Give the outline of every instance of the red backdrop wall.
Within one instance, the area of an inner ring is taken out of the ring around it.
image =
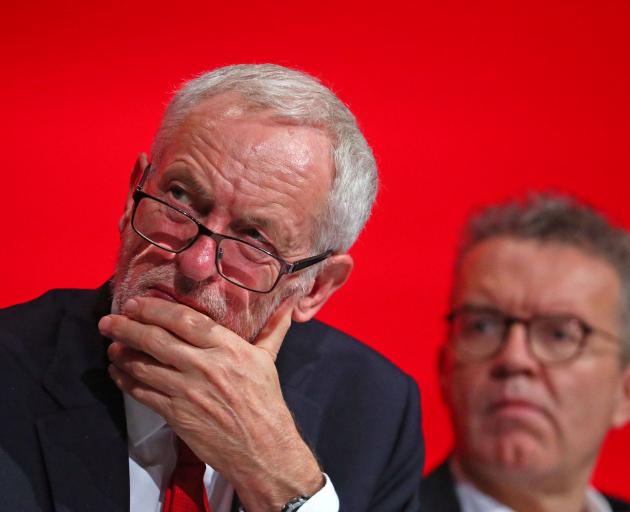
[[[357,268],[347,286],[331,300],[319,317],[367,342],[416,378],[422,388],[428,469],[449,451],[451,440],[446,414],[437,390],[435,370],[436,350],[443,337],[443,319],[457,234],[469,209],[531,189],[552,187],[572,192],[602,208],[615,220],[630,228],[630,211],[627,207],[630,123],[630,4],[626,1],[531,1],[525,2],[442,1],[357,3],[235,2],[16,2],[0,16],[1,175],[3,212],[0,306],[28,300],[53,287],[93,287],[107,280],[113,269],[118,240],[116,225],[124,201],[130,169],[138,152],[147,151],[169,93],[184,79],[219,65],[241,62],[273,62],[303,69],[325,80],[356,113],[380,165],[382,185],[372,220],[353,250]],[[630,498],[627,457],[630,452],[630,427],[610,434],[594,478],[604,489]]]

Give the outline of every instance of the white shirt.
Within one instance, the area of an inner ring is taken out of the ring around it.
[[[456,493],[461,504],[462,512],[515,512],[511,508],[497,501],[491,497],[483,493],[471,482],[466,477],[456,463],[451,463],[451,471],[455,480],[455,487]],[[603,496],[590,486],[587,490],[585,503],[586,505],[585,512],[612,512],[612,510]]]
[[[130,489],[130,512],[161,512],[164,490],[168,486],[171,475],[176,463],[176,442],[174,433],[163,418],[151,409],[125,394],[124,396],[128,438]],[[232,486],[214,469],[206,465],[204,484],[212,512],[230,512],[234,493]],[[325,486],[313,496],[300,508],[300,512],[339,512],[339,501],[333,486],[327,475],[324,475],[326,480]]]

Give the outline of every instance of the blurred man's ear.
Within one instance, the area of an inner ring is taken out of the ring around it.
[[[148,159],[146,153],[140,153],[137,158],[130,177],[129,189],[123,214],[119,221],[119,230],[122,234],[130,219],[133,206],[133,194],[143,172],[148,165]]]
[[[299,299],[293,311],[292,320],[298,322],[305,322],[311,319],[321,308],[332,294],[346,282],[353,268],[353,262],[352,257],[348,254],[337,254],[329,257],[324,267],[316,276],[311,290],[304,296]]]
[[[613,415],[612,426],[619,429],[630,422],[630,364],[627,364],[623,372],[618,392],[619,394],[618,400]]]

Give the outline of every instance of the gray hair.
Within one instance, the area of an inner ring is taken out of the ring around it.
[[[352,113],[331,91],[316,79],[302,72],[271,64],[235,65],[224,67],[205,73],[186,83],[176,94],[168,105],[152,147],[152,160],[156,165],[174,132],[190,112],[203,100],[222,93],[236,92],[252,107],[272,110],[281,118],[298,124],[317,127],[326,130],[331,138],[332,146],[331,150],[335,167],[333,183],[323,214],[316,219],[313,249],[319,252],[330,249],[343,252],[347,251],[354,242],[367,221],[376,195],[378,181],[376,165],[372,152],[361,132]]]
[[[546,192],[531,194],[520,200],[515,200],[487,207],[471,217],[468,222],[457,255],[456,268],[459,268],[463,256],[474,246],[490,238],[503,236],[547,242],[561,243],[578,248],[609,263],[617,271],[621,284],[621,302],[620,307],[622,358],[624,364],[630,362],[630,234],[624,228],[614,225],[602,214],[590,206],[567,195]]]

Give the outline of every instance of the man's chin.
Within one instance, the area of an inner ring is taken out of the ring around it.
[[[523,433],[519,435],[514,435],[503,438],[495,439],[481,454],[477,454],[479,462],[498,473],[496,478],[534,480],[548,472],[553,464],[553,450],[540,444],[540,440]]]

